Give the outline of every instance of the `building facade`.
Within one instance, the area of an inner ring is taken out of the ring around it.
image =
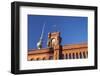
[[[49,33],[48,36],[47,46],[49,47],[45,48],[37,49],[32,49],[28,50],[28,56],[27,57],[28,61],[37,60],[52,60],[67,59],[77,59],[88,58],[88,48],[87,43],[73,44],[66,45],[62,46],[61,44],[62,38],[60,36],[60,32],[52,32],[54,33]]]

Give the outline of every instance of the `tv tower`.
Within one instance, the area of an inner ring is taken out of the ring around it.
[[[44,25],[43,24],[41,35],[38,43],[37,44],[37,48],[39,49],[43,48],[42,47],[43,40],[42,42],[43,38],[43,37],[45,26],[45,22]]]

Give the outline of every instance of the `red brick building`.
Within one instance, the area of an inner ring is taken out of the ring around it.
[[[74,59],[87,58],[88,56],[88,48],[87,43],[72,44],[62,46],[61,43],[62,40],[60,36],[60,32],[52,32],[54,33],[49,33],[48,36],[48,45],[47,43],[48,47],[46,48],[36,49],[32,49],[28,50],[28,55],[27,59],[30,61],[35,60],[51,60],[66,59]]]

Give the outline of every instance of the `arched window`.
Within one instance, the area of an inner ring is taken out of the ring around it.
[[[86,53],[88,58],[88,51]]]
[[[73,57],[74,60],[75,58],[75,54],[74,52],[72,57]]]
[[[76,53],[76,57],[78,60],[78,53]]]
[[[71,53],[69,53],[69,59],[71,59]]]
[[[38,57],[36,60],[40,60]]]
[[[68,54],[66,54],[66,59],[68,59]]]
[[[43,56],[43,60],[46,60],[45,56],[44,58]]]
[[[79,58],[82,58],[82,54],[81,51],[79,56],[81,57]]]
[[[32,58],[29,60],[33,61],[35,59]]]
[[[83,57],[86,58],[86,55],[84,51],[83,53]]]

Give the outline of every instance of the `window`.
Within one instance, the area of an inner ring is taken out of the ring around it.
[[[69,59],[71,59],[71,52],[69,55]]]
[[[80,58],[82,58],[82,53],[80,51]]]
[[[75,59],[75,55],[74,52],[72,57],[74,58],[72,59]]]
[[[87,58],[88,56],[88,51],[86,52],[87,54]]]
[[[68,59],[68,54],[66,54],[66,59]]]
[[[84,51],[83,53],[83,57],[86,58],[86,55]]]
[[[38,57],[36,60],[40,60]]]
[[[76,53],[76,57],[78,60],[78,53]]]
[[[30,61],[31,59],[31,61],[35,59],[31,58]]]
[[[43,56],[43,60],[46,60],[45,56],[44,58]]]

